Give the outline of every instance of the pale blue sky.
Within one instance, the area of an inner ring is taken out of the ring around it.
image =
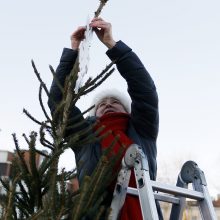
[[[113,33],[116,40],[120,39],[127,43],[139,56],[152,76],[158,89],[160,104],[160,131],[158,139],[158,173],[164,172],[164,166],[168,167],[171,174],[177,176],[178,161],[184,161],[190,159],[194,159],[205,172],[212,195],[220,191],[220,176],[219,172],[220,150],[220,139],[219,135],[220,127],[220,75],[220,41],[220,12],[220,0],[170,0],[138,1],[126,0],[109,0],[102,13],[102,17],[111,22],[113,26]],[[25,0],[15,1],[9,0],[0,2],[0,80],[1,84],[0,91],[1,108],[0,113],[0,149],[14,150],[11,133],[16,132],[22,146],[25,146],[21,136],[23,132],[28,134],[32,129],[37,131],[38,127],[22,114],[22,108],[27,108],[35,117],[44,120],[38,102],[38,82],[33,72],[30,61],[34,60],[43,79],[49,88],[52,78],[48,65],[57,66],[63,47],[69,47],[70,43],[69,39],[70,35],[78,25],[84,25],[89,14],[91,18],[99,3],[98,0],[63,1],[41,0],[36,2]],[[104,54],[106,49],[94,36],[91,51],[90,74],[96,75],[110,62]],[[104,83],[103,87],[118,87],[125,92],[126,86],[118,73],[114,73],[109,80]],[[69,167],[73,164],[71,154],[65,155],[61,165]],[[78,104],[83,110],[88,106],[91,95]]]

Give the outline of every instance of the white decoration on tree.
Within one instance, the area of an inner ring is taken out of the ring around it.
[[[92,36],[93,32],[91,27],[89,26],[90,20],[89,16],[88,15],[87,21],[85,35],[85,39],[81,42],[79,50],[79,67],[78,80],[77,78],[75,89],[74,88],[75,93],[78,93],[79,88],[82,86],[83,81],[83,77],[87,74],[88,70],[89,63],[90,59],[89,52],[91,46]]]

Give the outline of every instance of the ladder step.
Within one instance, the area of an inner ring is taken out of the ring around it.
[[[169,195],[162,194],[156,193],[154,193],[155,200],[162,201],[162,202],[166,202],[178,205],[180,204],[180,199],[176,197]]]
[[[196,191],[191,190],[180,187],[175,186],[171,186],[167,184],[161,183],[155,181],[151,181],[151,184],[154,191],[160,191],[158,192],[168,193],[172,195],[178,196],[182,196],[188,198],[196,200],[203,200],[204,198],[204,197],[203,193]],[[130,194],[134,195],[138,195],[137,189],[136,188],[128,187],[127,192]],[[170,202],[173,203],[179,204],[177,203],[179,202],[174,199],[173,201],[174,196],[173,198],[171,195],[169,199],[168,196],[169,195],[161,195],[160,193],[161,199],[162,199],[163,196],[163,201],[164,200],[166,196],[169,200],[174,202]],[[158,199],[158,200],[162,201],[162,200]],[[166,201],[168,202],[167,200]]]
[[[179,198],[169,195],[163,194],[158,193],[154,192],[154,196],[155,200],[162,201],[162,202],[166,202],[176,204],[178,205],[180,202]],[[128,187],[127,192],[128,194],[138,196],[138,192],[136,188]]]
[[[155,182],[156,181],[151,181],[151,184],[154,191],[157,191],[171,194],[177,196],[181,196],[192,199],[197,200],[203,200],[204,198],[204,194],[201,192],[196,191],[175,186],[171,186],[167,184]]]

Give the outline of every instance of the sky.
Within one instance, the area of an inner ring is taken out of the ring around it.
[[[101,16],[112,24],[114,39],[123,41],[132,48],[142,61],[154,80],[156,85],[159,97],[160,119],[160,129],[157,143],[158,147],[158,178],[162,180],[168,177],[175,181],[181,166],[186,160],[194,160],[205,173],[211,195],[215,195],[220,192],[220,174],[219,170],[220,152],[220,88],[219,84],[220,80],[220,15],[219,11],[220,5],[220,0],[165,0],[138,0],[134,1],[128,0],[109,0],[103,10]],[[36,66],[48,88],[51,86],[52,76],[48,66],[57,67],[63,48],[70,47],[70,35],[79,25],[85,25],[88,15],[91,19],[99,4],[99,0],[61,1],[47,0],[31,1],[25,0],[15,1],[9,0],[0,2],[0,98],[1,105],[0,110],[0,150],[14,151],[14,146],[11,134],[16,133],[21,147],[27,147],[22,137],[23,132],[28,135],[32,130],[38,131],[39,127],[22,113],[23,108],[27,109],[33,116],[42,121],[44,117],[38,101],[38,93],[39,83],[33,71],[31,64],[31,58],[35,61]],[[94,34],[90,52],[89,75],[94,76],[101,72],[110,61],[105,54],[107,48],[98,41]],[[126,93],[126,84],[116,70],[109,79],[98,89],[109,88],[116,88]],[[60,166],[70,168],[74,166],[74,155],[68,150],[61,158]],[[90,101],[94,94],[93,92],[77,103],[81,110],[88,108]],[[45,95],[45,105],[47,99]]]

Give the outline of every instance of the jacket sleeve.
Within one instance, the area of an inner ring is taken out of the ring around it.
[[[66,78],[70,73],[76,60],[78,52],[74,50],[66,48],[64,48],[60,61],[60,62],[56,70],[56,77],[61,85],[64,86],[65,80]],[[56,106],[62,99],[62,93],[59,88],[55,80],[53,80],[50,90],[49,100],[48,101],[48,105],[51,111],[52,116],[56,108]],[[82,123],[77,129],[70,129],[66,131],[66,137],[70,134],[78,131],[85,128],[87,125],[86,121],[81,113],[81,111],[75,106],[74,106],[70,113],[69,118],[73,118],[77,116],[77,120],[74,121],[74,123],[77,123],[81,121],[83,121],[86,123]]]
[[[64,48],[63,51],[60,61],[60,62],[56,70],[56,77],[59,81],[62,86],[64,86],[65,80],[66,78],[70,73],[72,69],[76,59],[77,58],[77,54],[78,52],[74,50],[66,48]],[[62,93],[57,85],[55,80],[53,80],[50,90],[50,94],[48,102],[48,105],[50,109],[52,114],[55,110],[55,105],[59,103],[62,99]]]
[[[140,60],[134,52],[126,45],[122,41],[118,41],[114,47],[107,51],[107,54],[111,60],[116,60],[116,64],[119,71],[122,76],[126,81],[128,86],[128,92],[130,96],[132,101],[131,108],[131,120],[137,132],[141,135],[150,137],[156,140],[158,133],[159,118],[158,109],[158,98],[156,88],[153,81],[151,77]]]

